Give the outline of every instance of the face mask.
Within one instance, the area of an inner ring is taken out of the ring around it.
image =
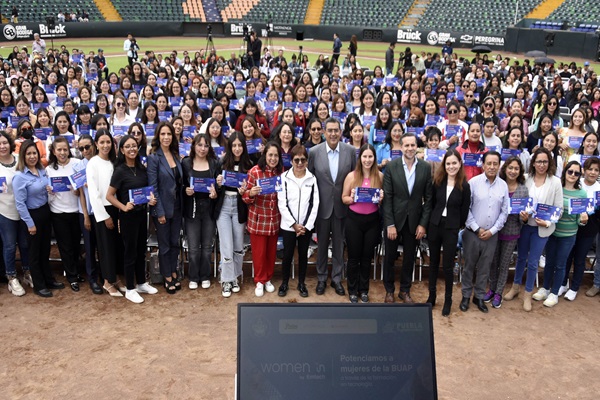
[[[34,130],[32,129],[29,129],[22,131],[21,136],[22,137],[27,140],[31,140],[33,136],[34,132]]]
[[[409,126],[414,127],[418,127],[419,125],[419,121],[416,119],[413,119],[409,120]]]

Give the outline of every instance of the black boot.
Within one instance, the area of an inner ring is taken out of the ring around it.
[[[452,301],[452,297],[450,296],[446,296],[445,299],[442,311],[442,316],[446,317],[450,315],[451,311]]]
[[[425,303],[427,304],[431,304],[432,307],[435,306],[436,300],[436,291],[431,291],[430,289],[429,294],[429,295]]]

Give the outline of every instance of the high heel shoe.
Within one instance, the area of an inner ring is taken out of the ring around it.
[[[177,291],[181,290],[182,287],[181,282],[178,278],[179,277],[172,277],[172,282],[174,282],[174,285]]]
[[[164,280],[164,285],[165,289],[168,294],[173,294],[176,292],[175,279],[172,278],[171,281]]]
[[[110,284],[107,285],[109,286],[105,285],[104,284],[103,288],[110,296],[115,297],[123,297],[123,294],[114,287],[114,285]]]
[[[435,306],[436,300],[436,293],[434,292],[430,292],[428,297],[425,303],[427,304],[431,304],[432,307]]]
[[[446,317],[450,315],[451,312],[452,300],[451,298],[446,298],[443,307],[442,312],[442,316]]]

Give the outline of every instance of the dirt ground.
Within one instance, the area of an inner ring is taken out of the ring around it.
[[[263,298],[255,298],[249,267],[245,267],[245,277],[241,292],[226,300],[220,294],[220,287],[214,284],[207,290],[189,291],[185,280],[183,290],[170,296],[161,288],[158,295],[144,295],[145,303],[136,305],[124,299],[93,295],[86,283],[78,294],[68,289],[55,291],[52,299],[41,299],[26,287],[27,295],[20,298],[11,295],[3,284],[0,290],[0,336],[4,344],[0,349],[0,399],[78,398],[187,399],[233,399],[236,368],[237,323],[236,306],[238,302],[261,303],[288,302],[347,302],[347,296],[339,297],[329,286],[324,296],[315,296],[316,272],[311,266],[307,280],[310,296],[304,299],[297,295],[295,280],[286,298],[280,298],[274,293],[266,293]],[[531,313],[522,312],[520,300],[503,303],[502,307],[483,314],[472,305],[467,313],[459,311],[460,285],[455,286],[453,312],[449,318],[441,318],[441,303],[433,308],[438,390],[440,399],[598,399],[595,382],[600,370],[598,363],[600,350],[593,345],[599,342],[600,303],[598,297],[588,298],[584,294],[591,284],[591,274],[586,274],[579,297],[573,302],[562,300],[551,310],[536,302]],[[414,299],[423,302],[427,296],[426,270],[422,282],[415,282],[412,291]],[[385,293],[380,280],[371,282],[370,296],[373,302],[382,302]],[[275,285],[280,284],[280,271],[276,266]],[[437,293],[444,292],[440,280]]]

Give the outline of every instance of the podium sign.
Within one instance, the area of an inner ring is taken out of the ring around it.
[[[359,305],[339,304],[238,304],[238,362],[236,396],[240,400],[267,399],[309,399],[314,400],[351,399],[437,399],[437,392],[431,307],[425,304],[405,305],[369,304]]]

